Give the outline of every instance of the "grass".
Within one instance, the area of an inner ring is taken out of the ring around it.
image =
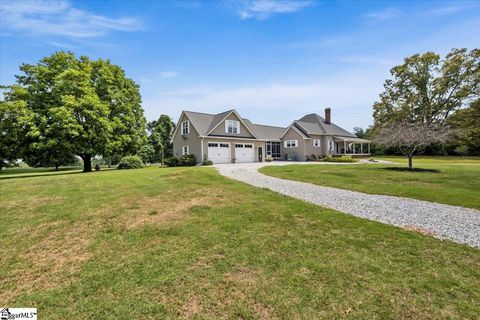
[[[0,223],[2,230],[0,234],[0,283],[3,305],[37,307],[43,319],[129,319],[133,316],[149,319],[204,318],[261,319],[320,318],[390,319],[407,318],[476,318],[480,311],[480,250],[436,239],[421,234],[346,215],[223,178],[212,168],[156,168],[117,170],[0,180]]]
[[[425,170],[413,172],[398,170],[392,170],[392,164],[317,165],[296,165],[263,167],[261,173],[281,178],[309,182],[321,185],[375,194],[393,195],[473,208],[480,209],[480,158],[466,158],[468,159],[449,157],[420,157],[414,160],[414,168]],[[399,164],[394,167],[406,167],[407,161],[399,157],[382,158]]]

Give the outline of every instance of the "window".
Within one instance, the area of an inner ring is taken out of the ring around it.
[[[183,146],[182,149],[182,155],[189,155],[189,146]]]
[[[321,145],[320,139],[314,139],[313,142],[313,146],[316,147],[320,147]]]
[[[281,142],[274,141],[276,142],[271,141],[267,141],[266,146],[266,154],[267,156],[271,156],[274,159],[280,159],[281,157]]]
[[[329,151],[334,151],[334,142],[331,140],[328,141],[329,145]]]
[[[225,123],[225,131],[226,133],[235,134],[240,134],[240,123],[239,121],[231,120],[226,120]]]
[[[229,144],[227,143],[221,143],[218,145],[222,148],[229,148]]]
[[[242,144],[235,144],[235,148],[242,148],[245,146]]]
[[[245,144],[244,147],[247,148],[253,148],[253,145],[251,144]]]
[[[208,143],[208,147],[218,147],[218,143]]]
[[[185,135],[189,133],[189,122],[188,120],[181,122],[182,135]]]
[[[287,140],[285,141],[284,142],[284,147],[287,148],[293,148],[298,147],[298,140]]]

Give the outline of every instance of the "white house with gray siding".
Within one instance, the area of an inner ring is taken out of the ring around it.
[[[174,156],[179,156],[193,154],[198,164],[207,159],[215,163],[229,163],[262,162],[268,157],[277,160],[305,161],[313,156],[322,158],[328,154],[339,155],[365,156],[370,154],[370,141],[358,138],[353,134],[331,122],[331,109],[326,107],[324,119],[315,113],[306,115],[298,120],[293,121],[288,127],[283,127],[255,124],[249,120],[241,117],[236,110],[230,110],[217,114],[210,114],[188,111],[182,111],[172,138]]]

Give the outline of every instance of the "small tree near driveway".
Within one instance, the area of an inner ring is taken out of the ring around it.
[[[387,147],[394,147],[399,149],[408,159],[409,170],[413,170],[413,164],[412,162],[414,153],[419,149],[434,143],[443,143],[448,142],[453,135],[454,132],[449,128],[442,125],[419,123],[401,122],[382,128],[376,136],[374,142]]]

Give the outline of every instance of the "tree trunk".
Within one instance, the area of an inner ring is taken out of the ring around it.
[[[112,158],[112,156],[108,157],[108,168],[111,168]]]
[[[58,171],[59,165],[57,164],[55,164],[55,171]]]
[[[164,163],[164,151],[162,148],[161,155],[161,164],[163,167]]]
[[[408,157],[408,161],[409,169],[412,170],[413,168],[412,158],[413,160],[413,154],[409,154]]]
[[[82,158],[84,163],[83,170],[83,172],[90,172],[92,171],[92,167],[91,156],[89,155],[84,155]]]

